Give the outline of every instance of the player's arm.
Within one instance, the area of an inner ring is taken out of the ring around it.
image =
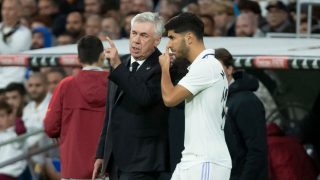
[[[192,96],[192,93],[182,86],[180,85],[174,86],[171,80],[169,68],[170,68],[170,59],[169,52],[168,48],[167,48],[165,53],[160,56],[159,59],[162,71],[161,82],[161,86],[162,96],[164,103],[167,107],[171,107],[175,106],[179,104],[187,98],[187,97]]]

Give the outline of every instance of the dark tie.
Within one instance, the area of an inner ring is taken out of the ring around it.
[[[135,63],[134,61],[131,65],[131,72],[136,72],[139,65],[139,63],[135,61]]]

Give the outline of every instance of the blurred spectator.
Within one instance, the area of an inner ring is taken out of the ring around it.
[[[311,158],[307,155],[306,151],[296,138],[285,135],[278,125],[274,123],[270,123],[267,127],[268,141],[269,168],[269,179],[272,180],[316,180],[319,172],[316,168],[314,163]]]
[[[66,32],[67,33],[63,33],[59,35],[56,39],[57,46],[58,45],[66,45],[71,44],[75,42],[71,34]]]
[[[57,1],[53,0],[39,0],[38,5],[39,15],[47,18],[50,19],[51,25],[48,27],[51,27],[54,35],[57,36],[65,31],[66,18],[65,15],[59,13],[59,6]]]
[[[259,3],[257,1],[249,0],[240,0],[238,4],[239,9],[241,14],[245,14],[246,13],[251,14],[257,16],[258,20],[258,26],[259,28],[266,24],[267,23],[265,19],[261,14],[261,9]]]
[[[303,4],[301,5],[300,24],[300,33],[304,34],[307,33],[308,29],[308,4]],[[311,27],[310,32],[313,33],[320,33],[320,18],[318,19],[316,18],[316,14],[317,8],[319,8],[320,6],[312,6],[312,12]],[[296,8],[296,2],[295,2],[288,4],[288,10],[293,21],[296,22],[297,22]]]
[[[96,36],[98,37],[101,31],[101,17],[98,15],[91,15],[87,17],[85,28],[85,35],[91,35]]]
[[[5,89],[0,89],[0,101],[5,101]]]
[[[29,97],[31,101],[27,104],[23,110],[23,116],[22,118],[25,123],[28,132],[32,131],[37,130],[43,129],[43,122],[51,96],[51,94],[46,92],[48,92],[48,85],[47,80],[45,75],[41,73],[33,73],[35,74],[31,74],[27,82],[27,86],[26,87]],[[39,143],[43,138],[43,134],[39,134],[41,135],[36,135],[31,137],[27,139],[27,143],[28,147],[31,147]]]
[[[113,17],[107,16],[108,17],[104,17],[101,22],[101,32],[99,36],[102,41],[106,40],[106,36],[107,36],[111,39],[120,39],[121,37],[121,28],[119,23]]]
[[[39,0],[38,5],[38,11],[39,15],[46,16],[51,16],[49,15],[57,14],[59,11],[58,4],[53,0]]]
[[[42,26],[49,27],[51,24],[51,20],[48,18],[47,17],[38,15],[38,16],[33,17],[32,20],[29,25],[29,28],[32,29],[39,27],[44,27]]]
[[[5,92],[6,102],[12,107],[13,111],[12,115],[14,120],[15,120],[15,131],[17,134],[18,135],[23,134],[26,132],[26,128],[21,118],[22,118],[22,112],[26,102],[25,101],[26,90],[25,89],[23,84],[19,83],[11,83],[6,87]]]
[[[134,16],[138,14],[138,12],[132,12],[128,14],[127,14],[124,19],[124,26],[123,24],[124,32],[125,35],[123,35],[127,38],[129,38],[130,34],[131,26],[131,21]]]
[[[308,33],[308,20],[306,16],[305,18],[301,18],[300,31],[301,34],[305,34]],[[320,32],[320,25],[317,21],[317,19],[313,18],[312,19],[310,32],[313,33],[319,34]]]
[[[4,101],[0,101],[0,143],[10,140],[17,137],[17,135],[14,129],[14,122],[13,122],[11,117],[12,111],[12,109],[9,104]],[[26,167],[26,160],[22,160],[20,161],[19,161],[1,168],[0,169],[0,179],[3,180],[18,180],[18,178],[22,173]],[[7,161],[22,155],[24,154],[23,142],[20,141],[12,143],[0,147],[0,163],[3,163]]]
[[[219,1],[212,5],[212,9],[214,17],[215,27],[218,32],[220,32],[220,36],[235,36],[235,19],[233,11],[233,6],[231,2],[227,1]]]
[[[159,15],[163,17],[165,22],[166,22],[171,18],[176,15],[180,12],[180,3],[179,1],[167,0],[160,0],[159,3],[160,3],[159,14]]]
[[[35,16],[37,13],[37,4],[36,0],[20,0],[21,5],[22,7],[21,12],[21,16],[24,17],[30,18]]]
[[[84,14],[86,18],[87,16],[87,18],[92,15],[97,15],[101,13],[102,1],[100,0],[84,0],[84,7],[85,11]]]
[[[153,12],[154,4],[153,5],[153,0],[132,0],[131,9],[131,11],[136,12],[141,12],[139,13],[146,12]]]
[[[239,15],[236,20],[236,36],[239,37],[263,37],[264,35],[260,29],[258,27],[258,21],[257,16],[247,13],[243,13]]]
[[[200,13],[200,9],[198,4],[199,3],[193,2],[188,4],[181,10],[184,12],[189,12],[195,14],[195,15],[199,15]]]
[[[53,36],[48,28],[44,27],[37,27],[32,30],[32,44],[31,49],[37,49],[50,47],[52,46]]]
[[[60,13],[65,14],[69,14],[70,12],[77,11],[83,12],[84,10],[84,0],[57,0],[59,1],[59,5]]]
[[[215,34],[215,27],[214,18],[213,20],[212,16],[208,15],[200,15],[200,17],[204,25],[204,36],[214,36]]]
[[[19,23],[19,19],[20,11],[22,7],[20,5],[19,0],[4,0],[2,3],[2,7],[1,12],[3,21],[0,24],[0,54],[12,54],[20,52],[26,50],[30,49],[31,43],[31,33],[29,29]],[[0,67],[0,89],[6,87],[9,83],[14,82],[22,82],[24,79],[25,71],[25,67]]]
[[[69,13],[67,17],[66,30],[67,33],[71,34],[74,40],[74,42],[79,40],[84,34],[84,28],[85,20],[81,13],[76,11],[74,12]]]
[[[227,81],[228,79],[229,87],[226,108],[226,118],[224,130],[225,134],[225,138],[229,149],[232,160],[232,166],[230,180],[267,180],[268,169],[267,154],[266,126],[265,111],[262,103],[254,93],[258,88],[259,84],[257,79],[250,75],[242,71],[234,71],[234,61],[232,56],[225,48],[220,48],[215,50],[215,57],[222,63]]]
[[[66,72],[61,68],[51,68],[46,74],[48,82],[48,91],[52,94],[59,83],[60,81],[66,77]]]
[[[198,0],[199,10],[200,10],[200,14],[208,14],[212,15],[213,11],[212,13],[212,7],[215,6],[215,0]]]
[[[115,9],[111,9],[109,10],[104,13],[103,13],[102,17],[113,17],[119,24],[121,26],[123,19],[125,16],[120,16],[122,15],[121,12],[118,12],[120,11]]]
[[[41,72],[39,73],[45,74],[49,72],[51,68],[52,67],[40,67],[40,69],[36,69],[36,72]]]
[[[131,6],[132,4],[131,5],[130,0],[120,0],[120,7],[119,9],[121,10],[119,10],[122,16],[126,16],[128,13],[132,12]]]
[[[22,24],[27,27],[30,27],[31,22],[34,16],[35,17],[37,13],[37,4],[36,0],[20,0],[21,6],[22,6],[21,13],[21,18],[20,20],[21,24]]]
[[[271,32],[286,33],[295,32],[295,28],[293,24],[291,22],[289,18],[288,10],[285,4],[281,1],[278,0],[274,1],[274,0],[269,2],[266,8],[268,10],[267,17],[267,24],[260,29],[265,33]]]

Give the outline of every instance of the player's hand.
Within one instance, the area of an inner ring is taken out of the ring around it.
[[[168,70],[170,67],[171,63],[171,59],[169,49],[169,47],[166,47],[166,50],[164,54],[163,52],[163,54],[159,56],[159,62],[161,66],[162,69],[164,70]]]
[[[102,178],[98,176],[100,175],[99,174],[101,170],[103,163],[103,159],[96,159],[95,163],[94,164],[94,168],[92,176],[92,180],[95,180],[97,178]]]
[[[104,52],[105,58],[107,58],[109,62],[111,67],[114,69],[119,65],[121,64],[120,57],[119,59],[118,51],[113,41],[108,37],[106,37],[107,42],[109,43],[110,47],[105,49]]]

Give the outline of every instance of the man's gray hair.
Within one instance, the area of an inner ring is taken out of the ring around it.
[[[134,23],[138,22],[139,23],[148,22],[154,24],[155,28],[155,35],[161,37],[164,31],[164,21],[163,17],[161,17],[158,13],[146,12],[142,12],[144,13],[137,14],[131,21],[131,27],[133,27]]]

